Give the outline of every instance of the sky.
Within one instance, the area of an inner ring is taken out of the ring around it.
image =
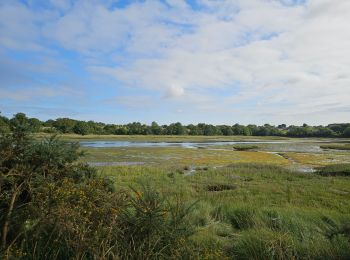
[[[184,123],[241,124],[306,124],[316,125],[350,121],[350,0],[138,0],[0,0],[0,112],[9,117],[18,112],[44,120],[52,118],[65,117],[109,123],[125,123],[137,121],[150,124],[153,120],[163,124],[174,122]]]

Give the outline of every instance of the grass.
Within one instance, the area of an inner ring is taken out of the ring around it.
[[[69,228],[66,236],[54,241],[63,245],[56,251],[64,257],[69,240],[77,244],[73,249],[88,253],[90,248],[100,251],[102,245],[104,253],[113,252],[107,258],[144,259],[187,258],[192,259],[350,259],[350,191],[349,164],[341,164],[337,162],[349,160],[348,152],[314,150],[315,143],[308,144],[295,142],[292,150],[270,150],[272,146],[259,145],[259,151],[239,151],[209,147],[205,149],[190,149],[178,147],[136,148],[84,148],[86,155],[82,162],[144,162],[143,166],[108,166],[98,167],[99,181],[108,188],[93,196],[88,195],[97,191],[95,186],[84,186],[84,182],[76,183],[67,179],[55,186],[48,184],[37,201],[37,206],[53,201],[59,203],[63,196],[65,202],[54,211],[62,220],[62,224],[58,223],[59,228]],[[302,165],[325,166],[315,173],[304,173],[288,170],[290,165]],[[47,256],[46,250],[29,234],[23,241],[35,249],[43,250],[38,255]],[[40,231],[36,236],[43,244],[50,244],[50,232]],[[29,232],[31,228],[28,222],[24,222],[24,233]],[[119,200],[128,206],[123,210],[116,204]],[[75,258],[97,258],[84,253]],[[110,248],[106,236],[111,239],[114,249]],[[98,224],[107,217],[105,226]],[[41,191],[45,186],[38,182]],[[80,233],[76,233],[76,229],[81,226]],[[114,226],[116,220],[121,226]],[[105,245],[99,243],[107,240]],[[110,197],[114,194],[121,197]],[[115,189],[117,193],[109,193]],[[75,164],[65,168],[75,167]],[[25,167],[24,175],[28,172]],[[37,207],[33,206],[34,213]]]
[[[293,258],[302,259],[345,259],[349,258],[350,236],[347,228],[350,222],[350,178],[341,176],[333,176],[323,177],[317,174],[306,174],[292,172],[275,165],[250,164],[235,164],[225,167],[199,170],[193,175],[186,176],[167,166],[153,167],[149,166],[107,167],[100,168],[100,174],[114,177],[117,189],[123,189],[131,186],[137,189],[143,183],[150,183],[171,201],[178,199],[187,204],[195,203],[188,217],[188,221],[195,227],[195,233],[190,237],[194,247],[191,253],[193,257],[209,259],[289,259]]]
[[[350,177],[350,164],[337,164],[335,165],[330,165],[320,168],[319,167],[318,173],[323,176],[346,176]]]
[[[328,145],[321,145],[320,148],[325,149],[343,150],[350,150],[350,144],[341,145],[339,144],[330,144]]]
[[[342,152],[312,153],[292,152],[288,152],[286,153],[282,153],[283,156],[291,161],[300,165],[307,165],[315,167],[322,166],[337,164],[344,163],[348,163],[350,162],[350,158],[348,153],[346,152]]]
[[[322,153],[308,153],[290,152],[286,152],[288,153],[283,153],[284,158],[288,158],[294,162],[304,165],[323,165],[327,163],[327,155]]]
[[[347,151],[320,150],[317,141],[301,142],[297,140],[289,145],[283,144],[259,144],[257,150],[243,149],[244,151],[232,150],[232,145],[209,147],[205,149],[191,149],[178,147],[122,148],[84,148],[87,154],[83,161],[88,162],[145,162],[143,166],[107,166],[98,168],[101,175],[112,177],[117,191],[132,188],[139,191],[145,183],[151,185],[153,190],[157,190],[171,203],[180,201],[192,209],[186,218],[194,232],[187,244],[191,250],[185,253],[196,259],[349,259],[350,237],[350,178],[343,173],[349,170],[349,157]],[[286,169],[292,165],[303,165],[323,168],[315,173],[299,173]],[[176,137],[171,141],[209,141],[211,137]],[[146,141],[171,140],[156,136]],[[147,137],[141,136],[129,140],[142,141]],[[196,171],[192,174],[184,174],[192,169]],[[245,143],[242,147],[252,146]]]
[[[335,150],[322,150],[318,139],[313,140],[309,139],[294,139],[287,142],[289,143],[280,143],[238,144],[233,146],[228,144],[200,147],[197,149],[192,149],[181,147],[120,147],[96,148],[84,147],[83,149],[88,155],[81,160],[88,162],[141,162],[148,165],[153,165],[179,167],[187,167],[191,168],[213,166],[224,166],[236,163],[265,163],[286,166],[294,166],[290,168],[299,168],[303,166],[314,167],[325,166],[331,164],[350,163],[350,158],[347,151]],[[237,138],[241,138],[248,141],[256,137],[240,137],[236,136],[230,137],[182,136],[97,136],[98,138],[111,137],[116,138],[116,140],[158,142],[164,141],[181,142],[205,142],[219,140],[231,141]],[[64,135],[63,138],[72,138],[78,137],[75,135]],[[77,136],[81,138],[91,138],[92,141],[94,136]],[[326,141],[337,141],[332,139],[327,139]],[[261,140],[267,141],[269,137]],[[236,148],[234,151],[232,147]]]
[[[233,149],[239,151],[244,151],[255,150],[259,148],[259,146],[253,145],[235,145],[234,144]]]
[[[288,164],[288,160],[274,154],[263,152],[226,150],[214,149],[192,149],[176,147],[154,147],[134,148],[128,147],[130,148],[83,148],[87,155],[81,160],[88,162],[143,162],[149,165],[153,165],[177,167],[192,166],[198,167],[211,166],[219,166],[228,165],[234,163],[267,163],[280,165],[284,165]]]

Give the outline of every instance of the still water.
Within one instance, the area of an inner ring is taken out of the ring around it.
[[[140,142],[118,141],[81,141],[80,144],[84,147],[93,147],[97,148],[112,147],[175,147],[190,148],[207,147],[221,145],[247,144],[285,144],[289,142],[285,141],[232,141],[226,142],[222,141],[208,142]]]

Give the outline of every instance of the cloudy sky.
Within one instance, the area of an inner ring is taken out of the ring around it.
[[[249,123],[326,124],[334,122],[350,122],[350,0],[149,0],[143,1],[113,0],[0,0],[0,110],[6,117],[21,111],[31,116],[43,119],[62,117],[118,123],[137,121],[148,123],[154,120],[160,123],[178,122],[189,123],[204,122],[218,124]]]

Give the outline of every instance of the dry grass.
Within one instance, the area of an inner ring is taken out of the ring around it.
[[[279,165],[284,165],[288,164],[288,160],[274,154],[263,152],[243,151],[202,149],[174,148],[170,147],[164,148],[156,148],[84,148],[86,155],[82,160],[88,162],[144,162],[151,165],[185,166],[189,165],[196,166],[217,166],[228,165],[234,163],[267,163]]]

